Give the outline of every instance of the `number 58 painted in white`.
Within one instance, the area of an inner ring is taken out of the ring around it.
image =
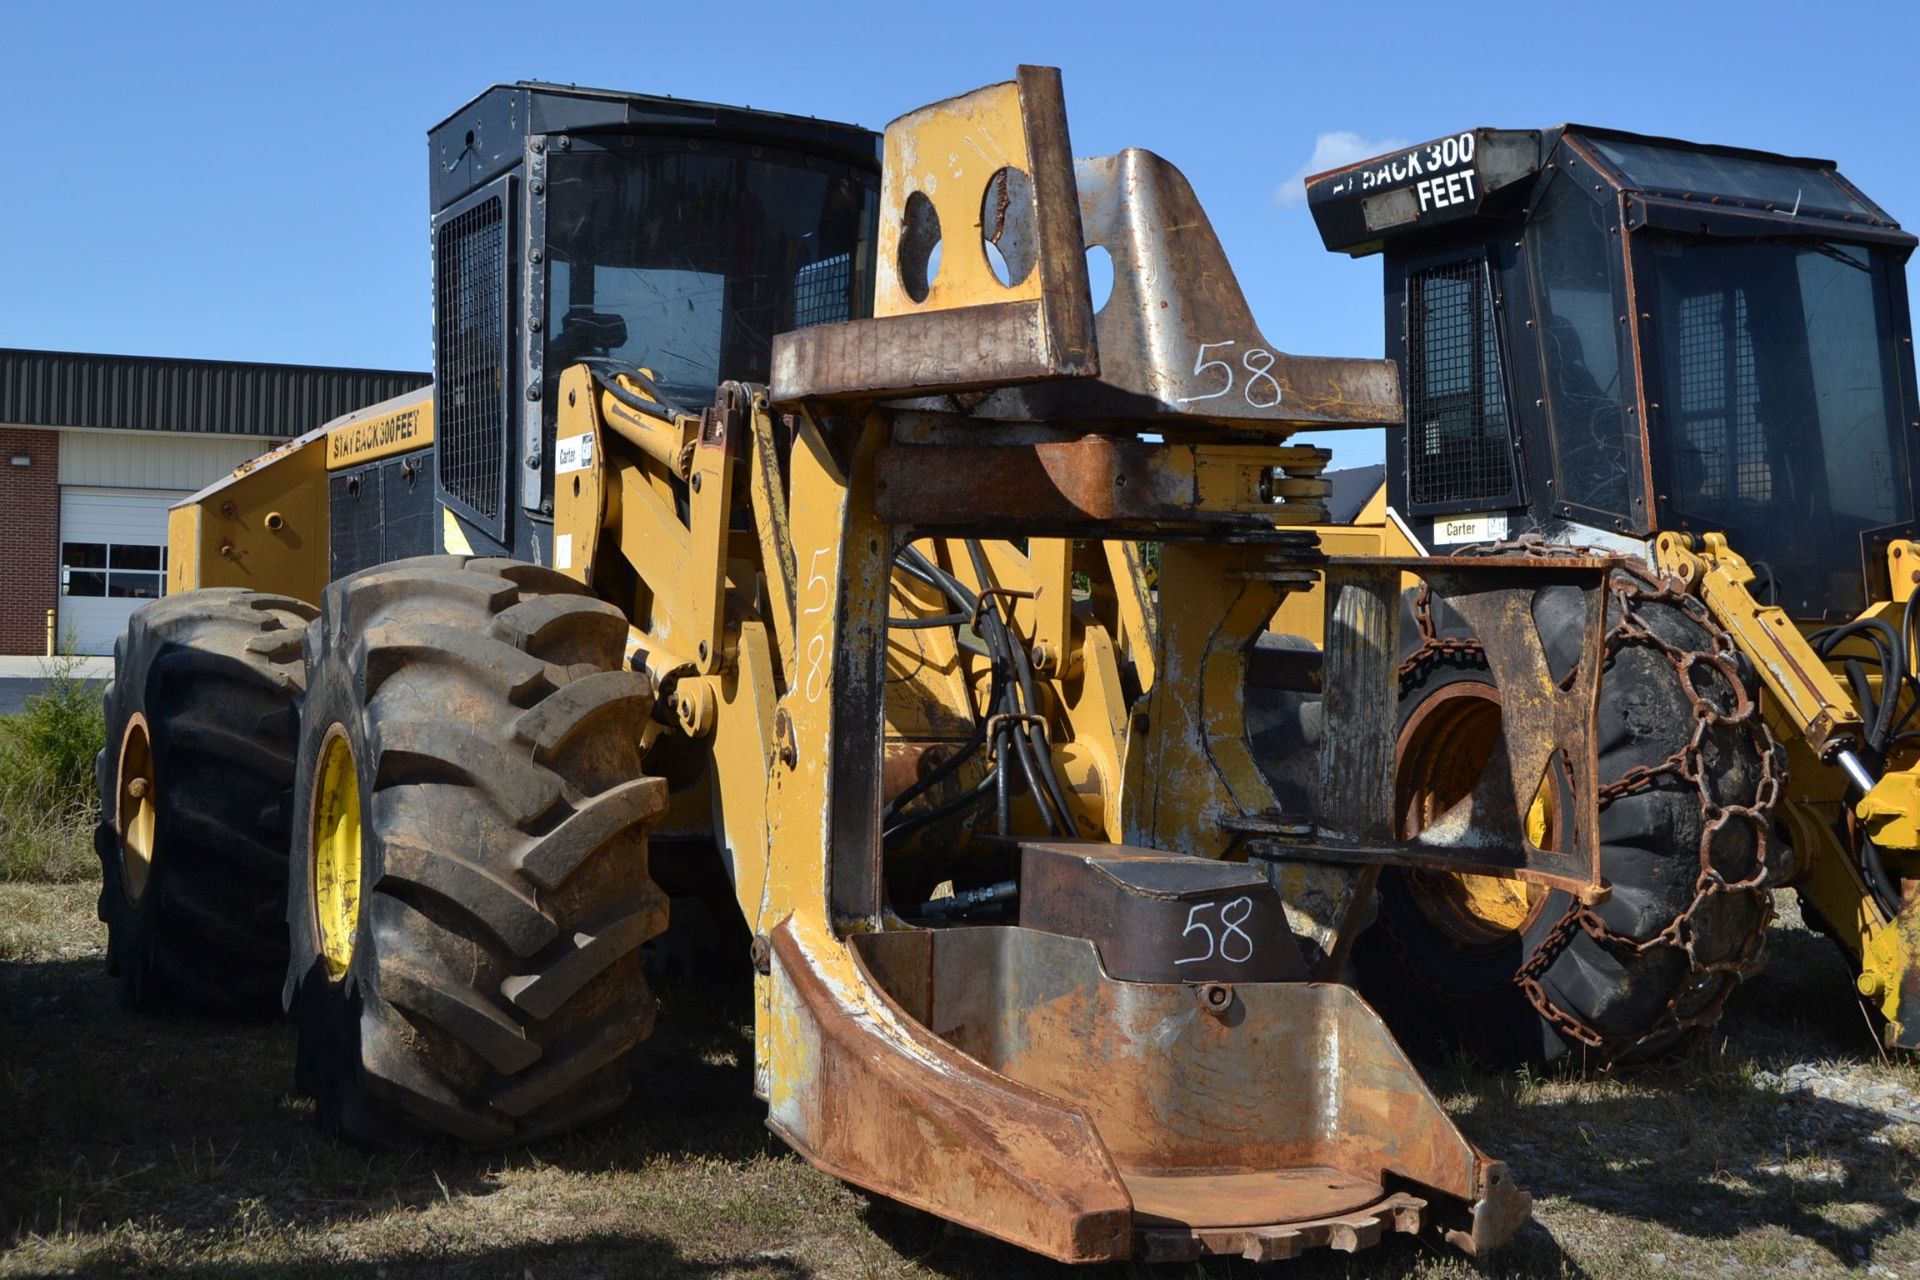
[[[1190,909],[1181,937],[1188,937],[1197,932],[1204,936],[1206,949],[1202,954],[1175,959],[1176,965],[1201,962],[1215,958],[1236,964],[1248,962],[1254,954],[1254,939],[1242,927],[1252,915],[1253,905],[1251,897],[1241,896],[1223,902],[1209,902],[1194,904]],[[1200,918],[1204,913],[1216,911],[1222,929],[1217,936],[1212,925]]]
[[[1247,349],[1241,358],[1240,365],[1249,375],[1243,389],[1243,397],[1249,406],[1256,409],[1270,409],[1278,406],[1283,400],[1283,390],[1271,371],[1278,360],[1272,351],[1260,347]],[[1236,340],[1200,343],[1197,350],[1193,374],[1197,379],[1211,369],[1218,369],[1224,377],[1225,383],[1219,390],[1204,394],[1179,398],[1175,403],[1184,404],[1216,399],[1232,393],[1236,382],[1233,366],[1223,359],[1207,359],[1209,349],[1237,346]]]
[[[824,634],[816,633],[807,642],[805,658],[805,675],[802,682],[802,688],[808,702],[818,702],[826,686],[828,641]],[[817,597],[802,610],[803,616],[810,617],[827,609],[832,600],[832,584],[826,574],[820,571],[821,558],[830,555],[830,548],[821,547],[815,549],[809,564],[809,575],[805,590],[809,596],[815,596],[814,589],[818,585]]]

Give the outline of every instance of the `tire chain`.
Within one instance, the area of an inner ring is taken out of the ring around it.
[[[1512,977],[1471,993],[1448,993],[1458,1000],[1515,983],[1547,1023],[1610,1066],[1651,1043],[1713,1024],[1734,988],[1763,967],[1766,929],[1773,916],[1769,854],[1773,838],[1771,819],[1781,793],[1782,754],[1737,664],[1732,640],[1679,578],[1655,575],[1636,562],[1606,583],[1620,606],[1620,618],[1603,639],[1603,665],[1629,643],[1650,647],[1669,660],[1692,707],[1695,725],[1690,739],[1660,763],[1629,769],[1621,778],[1600,786],[1595,799],[1601,810],[1616,798],[1673,777],[1695,788],[1705,821],[1697,854],[1699,866],[1692,903],[1656,935],[1642,942],[1611,930],[1592,908],[1576,900]],[[1610,1036],[1552,1001],[1540,979],[1580,931],[1606,947],[1638,956],[1658,946],[1674,947],[1687,955],[1689,976],[1650,1027],[1634,1035]],[[1694,914],[1715,895],[1759,890],[1762,917],[1753,937],[1740,954],[1717,961],[1702,960],[1695,949]],[[1744,736],[1760,758],[1762,772],[1751,804],[1722,806],[1714,797],[1702,761],[1707,739],[1716,728]],[[1412,606],[1422,644],[1398,668],[1403,696],[1428,667],[1442,661],[1485,660],[1484,647],[1473,637],[1438,637],[1433,621],[1430,589],[1422,584]],[[1681,610],[1713,639],[1714,652],[1680,649],[1656,635],[1636,614],[1638,605],[1661,603]],[[1729,880],[1711,862],[1714,837],[1735,821],[1749,824],[1753,838],[1753,871],[1745,879]],[[1516,540],[1472,545],[1453,552],[1460,556],[1519,556],[1542,559],[1590,556],[1589,550],[1548,543],[1535,533]],[[1721,673],[1737,696],[1733,711],[1723,712],[1695,689],[1691,676],[1696,663]],[[1709,981],[1719,981],[1719,991],[1698,1009],[1682,1015],[1680,1005]],[[1419,974],[1398,937],[1387,929],[1408,973]]]

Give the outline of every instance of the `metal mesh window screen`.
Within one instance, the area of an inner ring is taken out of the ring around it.
[[[1490,284],[1485,260],[1462,260],[1420,270],[1409,277],[1407,424],[1409,497],[1411,506],[1517,501],[1511,427],[1503,373],[1493,321]]]
[[[436,238],[435,277],[438,296],[435,360],[438,470],[441,489],[489,521],[499,519],[504,502],[503,458],[506,441],[504,382],[507,264],[503,199],[497,195],[480,202],[441,225]]]
[[[794,311],[793,328],[797,330],[821,324],[845,322],[851,318],[850,295],[852,276],[851,254],[841,254],[801,267],[795,276]]]
[[[1709,502],[1754,502],[1772,499],[1772,473],[1766,450],[1765,432],[1759,417],[1759,391],[1745,290],[1709,292],[1681,299],[1677,374],[1681,447],[1677,452],[1680,491]]]
[[[1755,366],[1754,344],[1748,321],[1748,300],[1743,289],[1736,294],[1734,304],[1735,347],[1733,375],[1738,493],[1742,501],[1767,501],[1773,497],[1765,431],[1759,417],[1759,389]]]
[[[1678,387],[1680,433],[1686,444],[1679,454],[1682,490],[1709,498],[1725,497],[1725,476],[1713,462],[1724,454],[1727,431],[1724,362],[1724,295],[1708,295],[1681,300]]]

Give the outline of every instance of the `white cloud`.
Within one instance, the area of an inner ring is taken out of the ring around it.
[[[1350,131],[1332,131],[1318,134],[1311,156],[1282,183],[1274,194],[1276,204],[1289,207],[1303,203],[1306,197],[1305,180],[1310,176],[1403,148],[1409,145],[1405,140],[1397,138],[1370,139]]]

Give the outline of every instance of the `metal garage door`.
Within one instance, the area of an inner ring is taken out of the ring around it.
[[[132,611],[143,601],[163,594],[167,508],[186,494],[182,491],[92,488],[66,485],[61,492],[60,523],[61,550],[59,624],[62,642],[82,654],[108,654]]]

